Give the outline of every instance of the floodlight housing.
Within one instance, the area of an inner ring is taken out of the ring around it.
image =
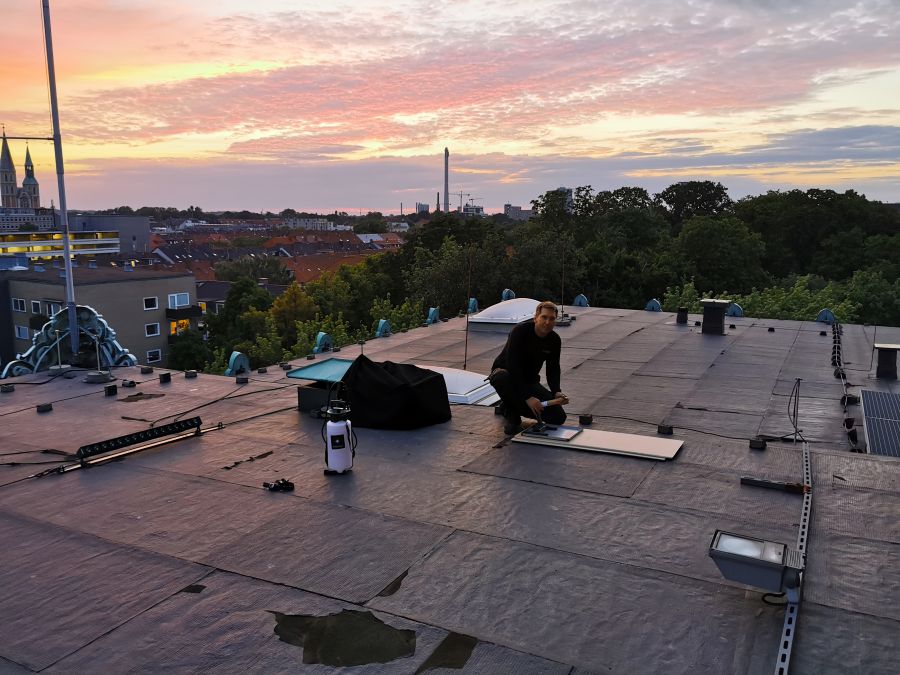
[[[714,534],[709,550],[710,556],[726,579],[772,592],[780,592],[790,589],[796,589],[799,583],[799,575],[804,566],[802,553],[784,544],[718,530]]]

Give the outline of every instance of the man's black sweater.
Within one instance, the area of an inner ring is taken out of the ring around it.
[[[546,362],[546,374],[549,390],[554,393],[561,391],[560,386],[560,362],[561,340],[557,332],[551,332],[544,338],[540,338],[535,332],[535,320],[531,319],[513,328],[503,349],[492,364],[492,369],[502,368],[508,371],[513,382],[522,395],[527,398],[527,384],[539,383],[541,366]]]

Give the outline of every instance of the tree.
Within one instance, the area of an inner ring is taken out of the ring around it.
[[[342,312],[351,305],[352,297],[352,291],[349,282],[343,277],[334,272],[326,272],[317,279],[306,284],[304,290],[311,297],[323,316],[336,315]]]
[[[900,326],[900,280],[888,281],[877,271],[856,271],[847,285],[847,293],[848,299],[859,307],[859,319],[866,323],[890,326]]]
[[[406,298],[400,305],[393,306],[389,297],[376,299],[373,303],[370,313],[373,320],[371,335],[375,334],[381,319],[385,319],[390,323],[391,329],[394,332],[417,327],[421,325],[426,315],[423,302]]]
[[[175,370],[203,370],[212,357],[211,351],[203,337],[197,330],[188,329],[171,338],[167,358],[168,368]]]
[[[226,298],[225,305],[218,314],[207,316],[210,340],[213,348],[223,348],[230,354],[234,344],[240,340],[252,339],[254,327],[248,325],[248,318],[243,316],[250,310],[255,310],[261,313],[266,313],[271,306],[273,301],[271,295],[249,278],[242,278],[233,283]],[[243,323],[239,323],[243,319]]]
[[[257,368],[280,362],[285,357],[285,351],[282,346],[273,318],[266,313],[255,310],[250,310],[241,317],[249,324],[254,325],[255,329],[252,338],[236,344],[234,349],[246,353],[250,360],[251,368]]]
[[[267,279],[270,284],[287,285],[293,281],[294,276],[292,271],[284,265],[283,261],[278,256],[266,256],[262,257],[250,256],[245,256],[236,260],[230,261],[223,261],[215,264],[214,269],[217,279],[223,281],[236,281],[242,278],[250,279],[255,282],[262,278]]]
[[[673,229],[673,234],[677,234],[685,222],[696,216],[714,216],[726,214],[732,212],[733,202],[727,193],[727,189],[720,183],[714,183],[710,181],[687,181],[673,184],[655,196],[654,202],[663,209]]]
[[[701,288],[747,292],[755,285],[765,283],[767,279],[762,266],[762,258],[765,248],[761,237],[736,218],[731,216],[720,217],[696,216],[685,223],[675,242],[686,278],[693,277],[697,286]]]
[[[367,233],[382,233],[387,231],[387,226],[384,216],[379,212],[369,212],[367,215],[358,220],[354,227],[354,232],[358,234]]]
[[[358,336],[353,335],[349,325],[344,319],[342,313],[331,316],[324,316],[318,315],[313,319],[305,321],[298,321],[296,326],[297,340],[290,353],[295,357],[301,357],[313,352],[319,332],[323,332],[330,336],[335,347],[341,347],[353,343],[366,336],[362,334]]]
[[[313,318],[318,314],[319,310],[312,298],[294,281],[286,290],[286,291],[275,299],[269,311],[282,344],[285,349],[290,349],[297,341],[296,323]]]

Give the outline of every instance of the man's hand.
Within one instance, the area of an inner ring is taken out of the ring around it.
[[[543,408],[541,401],[536,397],[531,397],[526,399],[526,403],[533,413],[536,419],[540,419]]]
[[[557,392],[554,394],[554,398],[558,399],[562,399],[560,404],[562,405],[566,405],[570,402],[569,401],[568,397],[562,392]]]

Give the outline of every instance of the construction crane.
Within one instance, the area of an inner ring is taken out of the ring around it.
[[[458,192],[450,193],[455,196],[459,196],[460,202],[458,211],[461,213],[463,209],[463,197],[469,198],[471,196],[470,193]]]

